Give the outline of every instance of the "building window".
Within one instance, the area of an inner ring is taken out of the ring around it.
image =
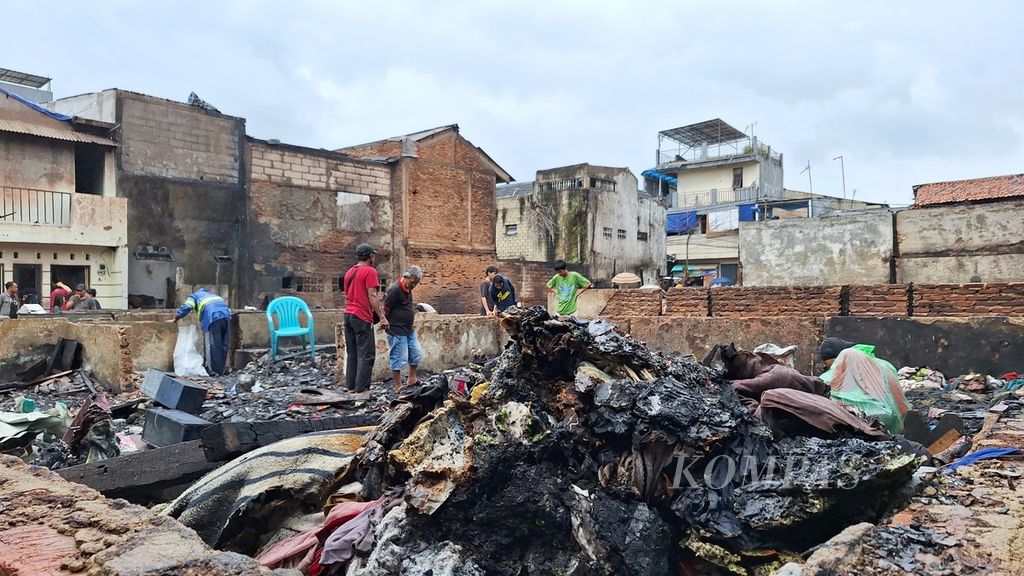
[[[613,234],[613,229],[609,227],[604,227],[603,230],[603,236],[606,238],[612,238]]]
[[[626,239],[627,235],[626,234],[626,230],[622,229],[618,229],[617,231],[617,235],[618,239]]]
[[[735,190],[743,187],[743,167],[733,168],[733,179],[732,188]]]
[[[505,236],[516,236],[518,233],[518,224],[505,224]]]
[[[321,278],[305,276],[295,276],[293,279],[293,288],[296,292],[315,293],[324,292],[324,286]]]
[[[571,178],[555,180],[540,183],[540,187],[541,191],[557,191],[573,189],[580,189],[584,187],[584,183],[583,178],[575,177],[577,178]]]
[[[648,241],[648,233],[646,232],[640,232],[638,231],[637,235],[637,239],[640,241],[644,241],[644,242]]]
[[[597,178],[590,178],[590,187],[598,190],[615,191],[616,187],[616,182],[612,180],[601,179]]]

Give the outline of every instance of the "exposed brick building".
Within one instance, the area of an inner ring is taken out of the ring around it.
[[[311,307],[338,308],[345,304],[341,277],[354,262],[355,247],[362,242],[369,242],[378,249],[377,269],[384,282],[394,279],[397,265],[393,256],[397,230],[394,224],[402,215],[400,198],[393,186],[393,162],[352,158],[340,153],[249,138],[247,142],[248,188],[247,259],[241,264],[248,281],[239,289],[244,301],[261,305],[273,295],[293,295],[304,299]]]
[[[409,264],[421,265],[427,274],[417,296],[444,313],[474,312],[478,305],[478,284],[484,268],[495,261],[495,184],[512,178],[481,150],[460,135],[457,124],[335,151],[291,145],[246,137],[244,119],[223,114],[201,101],[190,104],[114,89],[57,100],[47,105],[68,115],[102,121],[117,127],[111,135],[120,145],[113,160],[117,194],[128,199],[128,301],[148,307],[175,307],[193,282],[205,285],[229,299],[233,306],[262,305],[275,295],[297,295],[314,307],[334,308],[345,305],[340,277],[354,262],[355,246],[368,241],[380,251],[377,268],[384,282],[391,282]]]
[[[201,283],[219,292],[236,304],[247,303],[233,292],[244,284],[236,264],[245,259],[246,168],[244,164],[245,119],[219,113],[208,107],[197,106],[118,89],[111,89],[47,102],[49,108],[68,115],[115,125],[112,136],[120,145],[115,152],[116,196],[127,198],[128,291],[130,304],[151,307],[172,307],[192,282]],[[185,276],[178,277],[179,267]]]
[[[337,150],[344,154],[369,160],[391,162],[395,207],[395,240],[394,255],[396,270],[415,263],[425,270],[425,279],[416,292],[418,299],[430,303],[442,313],[474,313],[479,307],[478,287],[484,268],[496,261],[495,244],[495,184],[512,181],[512,177],[485,153],[462,136],[456,124]]]

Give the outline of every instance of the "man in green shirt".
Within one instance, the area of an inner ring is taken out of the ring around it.
[[[574,271],[568,271],[566,261],[557,259],[554,264],[554,269],[556,273],[547,284],[550,292],[555,294],[557,302],[557,315],[571,315],[576,313],[578,296],[591,287],[590,281],[580,274]]]

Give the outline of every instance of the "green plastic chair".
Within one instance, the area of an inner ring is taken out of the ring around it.
[[[299,298],[290,296],[276,298],[271,301],[266,311],[271,339],[271,346],[270,363],[275,360],[278,348],[278,338],[283,337],[300,337],[304,347],[308,336],[311,355],[315,361],[315,343],[314,320],[311,312],[307,304]],[[306,315],[308,327],[303,327],[300,323],[299,318],[300,312]],[[277,314],[279,326],[275,327],[274,314]]]

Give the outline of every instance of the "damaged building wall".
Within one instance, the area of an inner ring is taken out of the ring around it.
[[[496,261],[494,233],[496,207],[494,195],[496,180],[507,181],[512,178],[480,150],[458,133],[458,127],[453,125],[408,136],[342,149],[342,153],[365,158],[398,158],[393,177],[397,183],[396,208],[395,227],[405,239],[405,256],[396,258],[395,271],[415,264],[423,268],[425,275],[417,290],[417,300],[429,303],[442,313],[475,313],[479,308],[479,282],[485,268]]]
[[[345,301],[341,279],[348,268],[355,263],[355,249],[358,244],[369,241],[378,251],[376,267],[383,282],[393,281],[400,272],[393,257],[394,247],[402,243],[401,231],[395,227],[395,206],[390,167],[388,163],[350,158],[338,153],[269,143],[249,138],[247,146],[250,164],[247,233],[249,249],[239,300],[261,307],[273,295],[299,296],[312,307],[335,309],[344,307]]]
[[[173,307],[177,304],[176,269],[183,268],[183,282],[216,285],[237,285],[235,267],[248,245],[242,241],[245,211],[244,152],[245,120],[174,101],[114,89],[55,101],[49,107],[60,112],[117,124],[115,138],[121,143],[116,155],[118,195],[128,200],[128,249],[133,253],[128,260],[128,288],[131,306]]]
[[[40,317],[27,317],[12,321],[0,322],[0,338],[5,344],[0,350],[0,365],[11,366],[33,355],[47,355],[60,338],[76,340],[82,344],[83,367],[91,373],[96,383],[109,391],[119,392],[133,389],[132,371],[133,365],[127,326],[106,321],[73,320],[68,318]]]
[[[74,143],[20,134],[0,133],[0,164],[3,168],[2,187],[5,194],[9,194],[8,189],[31,189],[70,193],[75,192],[75,173],[74,169],[75,151]]]
[[[1008,282],[1024,280],[1024,233],[1017,218],[1007,216],[1024,211],[1024,201],[1007,201],[984,204],[968,204],[898,211],[896,217],[899,246],[898,281],[902,283],[960,283],[980,280],[984,282]]]
[[[635,176],[627,169],[580,164],[566,167],[537,171],[532,193],[499,198],[496,232],[498,258],[549,263],[558,258],[579,266],[579,271],[598,286],[607,286],[617,273],[630,272],[639,275],[645,283],[654,283],[665,265],[665,208],[657,199],[639,193]]]
[[[893,231],[893,214],[887,211],[877,211],[872,213],[833,216],[809,219],[790,219],[743,223],[739,228],[739,245],[743,284],[750,286],[800,285],[805,286],[855,284],[883,284],[889,282],[891,260],[894,256]]]
[[[740,227],[740,252],[744,285],[882,284],[887,282],[920,283],[1010,282],[1024,280],[1024,234],[1016,221],[1005,215],[1019,213],[1024,207],[1023,201],[1005,201],[985,204],[967,204],[834,216],[819,218],[743,223]]]

